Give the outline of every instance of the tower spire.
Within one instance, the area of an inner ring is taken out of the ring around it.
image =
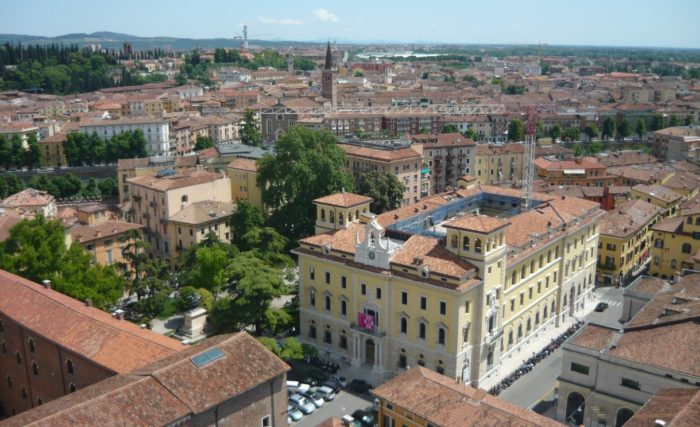
[[[325,65],[324,69],[328,70],[332,69],[333,65],[332,53],[331,50],[330,41],[328,41],[327,48],[325,63]]]

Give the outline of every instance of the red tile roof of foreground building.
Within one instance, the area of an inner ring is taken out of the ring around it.
[[[444,227],[476,232],[484,234],[489,233],[510,224],[510,222],[506,220],[485,215],[473,214],[468,214],[450,221],[444,224]]]
[[[345,192],[341,192],[318,198],[313,201],[316,204],[322,204],[340,207],[353,207],[365,203],[369,203],[373,201],[373,198],[353,193]]]
[[[452,379],[420,366],[416,366],[404,373],[380,385],[371,391],[373,395],[422,418],[437,427],[470,426],[474,427],[519,426],[561,426],[562,424],[488,394],[485,390],[477,389],[467,385],[456,383]]]
[[[653,427],[661,425],[657,423],[658,420],[663,421],[666,427],[696,427],[700,418],[700,390],[696,389],[664,389],[660,390],[649,400],[625,423],[626,426],[637,427]]]
[[[126,373],[179,351],[183,349],[182,344],[177,341],[150,331],[124,320],[117,320],[110,314],[48,288],[0,269],[0,315],[5,316],[46,339],[107,369],[117,373]]]

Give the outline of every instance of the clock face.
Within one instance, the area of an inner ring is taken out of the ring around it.
[[[375,253],[371,251],[370,251],[368,255],[369,255],[369,258],[373,260],[375,257]]]

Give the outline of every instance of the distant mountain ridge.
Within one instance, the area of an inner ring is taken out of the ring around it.
[[[160,48],[170,48],[174,50],[188,50],[196,48],[239,47],[241,42],[232,38],[218,38],[198,39],[161,36],[153,37],[144,37],[121,33],[105,31],[90,33],[72,33],[51,37],[43,36],[12,34],[0,34],[0,43],[42,44],[41,45],[56,43],[84,45],[99,44],[104,48],[113,49],[122,49],[124,42],[130,42],[133,48],[138,50]],[[308,42],[255,40],[249,39],[250,46],[275,47],[294,45],[314,45],[319,43]]]

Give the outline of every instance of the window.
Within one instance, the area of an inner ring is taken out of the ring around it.
[[[74,364],[72,360],[71,359],[67,359],[66,363],[67,367],[67,373],[70,374],[74,374]]]
[[[309,294],[310,300],[310,306],[315,306],[315,291],[311,290]]]
[[[0,332],[4,332],[4,324],[2,320],[0,320]]]
[[[446,302],[444,301],[440,301],[439,306],[439,310],[441,315],[445,315],[446,313]]]
[[[341,286],[342,288],[346,288],[347,284],[347,280],[346,276],[341,276]]]
[[[475,239],[475,243],[474,245],[475,249],[474,249],[476,253],[481,253],[482,251],[482,244],[480,239]]]
[[[331,311],[331,297],[327,295],[325,297],[325,307],[326,311]]]
[[[341,301],[341,315],[346,316],[347,314],[347,301],[343,299]]]
[[[579,373],[584,375],[588,375],[589,373],[589,368],[590,367],[573,362],[571,364],[571,371]]]
[[[346,349],[347,349],[347,336],[345,335],[341,335],[340,337],[339,344],[339,348]]]
[[[408,323],[407,318],[403,317],[402,317],[400,321],[400,329],[401,333],[406,334],[407,334],[407,325]]]
[[[407,358],[404,354],[400,354],[399,356],[399,360],[398,364],[399,368],[406,369],[407,365]],[[387,404],[387,409],[389,406],[389,404]],[[383,425],[387,425],[389,424],[385,424]]]
[[[510,301],[510,310],[512,313],[515,309],[515,298],[512,298]]]
[[[366,284],[362,283],[361,286],[361,293],[362,295],[366,295]]]
[[[682,252],[686,254],[690,254],[691,252],[691,245],[688,243],[684,243],[682,246]]]
[[[524,303],[524,292],[521,292],[520,295],[520,305],[523,305]]]
[[[470,241],[469,237],[465,236],[463,239],[463,250],[468,251],[470,250]]]
[[[309,270],[309,276],[310,280],[315,280],[315,269],[312,267],[310,267]]]
[[[324,333],[324,339],[323,341],[328,344],[331,344],[332,342],[332,335],[330,331],[329,330],[325,330]]]
[[[425,323],[421,322],[420,324],[419,322],[419,338],[425,340],[426,336],[426,327]]]
[[[23,386],[21,390],[21,395],[23,399],[27,399],[27,392],[25,388]]]
[[[511,285],[515,285],[517,281],[516,273],[514,270],[511,275]]]
[[[11,388],[13,384],[12,378],[8,375],[7,378],[7,383],[9,388]]]
[[[36,348],[35,341],[31,338],[29,338],[28,341],[30,351],[32,354],[36,354]]]
[[[466,301],[465,304],[465,312],[467,315],[470,311],[470,301]]]
[[[270,415],[265,415],[261,420],[261,427],[270,427],[271,425],[271,420]]]
[[[531,286],[528,290],[528,299],[532,299],[533,293],[533,289]]]
[[[4,341],[0,341],[0,347],[2,350],[3,354],[7,354],[7,346],[5,341],[3,340]]]
[[[402,305],[407,305],[408,299],[408,295],[406,291],[402,291],[401,294],[401,301]]]
[[[641,389],[639,382],[637,381],[622,377],[621,382],[621,386],[632,389],[639,390]]]
[[[445,329],[443,328],[439,328],[438,331],[438,344],[443,345],[445,345]]]
[[[316,339],[316,329],[315,325],[311,325],[309,328],[309,337],[315,339]]]
[[[326,284],[330,284],[331,278],[330,272],[326,272],[325,275],[325,282]]]
[[[376,297],[377,299],[381,299],[381,288],[376,288]]]
[[[427,297],[423,296],[421,296],[420,299],[420,307],[422,310],[426,310],[427,306]]]
[[[38,376],[39,374],[38,364],[36,361],[32,361],[32,369],[33,375]]]
[[[21,364],[22,363],[22,359],[21,355],[19,351],[16,351],[15,356],[16,354],[16,360],[17,364]]]

